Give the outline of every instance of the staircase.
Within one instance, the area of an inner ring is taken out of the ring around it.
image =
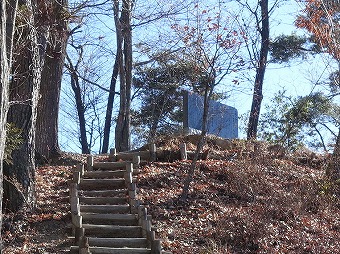
[[[151,227],[151,216],[147,214],[147,210],[136,198],[136,185],[134,175],[135,169],[140,162],[140,156],[135,156],[130,160],[115,162],[94,162],[92,156],[87,157],[87,165],[78,165],[73,172],[73,178],[69,183],[73,233],[75,238],[74,245],[70,249],[70,253],[84,253],[139,254],[154,254],[162,253],[160,240],[155,239],[155,233]]]

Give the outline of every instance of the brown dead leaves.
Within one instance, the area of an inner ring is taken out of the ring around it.
[[[297,165],[295,160],[260,157],[238,157],[222,156],[221,160],[205,160],[198,163],[187,202],[179,202],[179,196],[191,161],[157,162],[148,164],[141,168],[138,176],[138,197],[148,206],[149,213],[153,215],[153,224],[157,227],[158,237],[162,239],[164,249],[171,251],[175,254],[190,253],[206,254],[245,253],[337,253],[340,242],[340,200],[332,194],[332,184],[326,179],[322,168],[311,168],[302,164]],[[70,178],[71,168],[64,166],[39,167],[36,174],[37,186],[38,209],[36,213],[8,216],[3,232],[8,245],[4,253],[65,253],[68,245],[66,228],[69,213],[68,190],[66,182]],[[105,156],[100,158],[106,160]]]
[[[196,170],[189,198],[185,204],[178,201],[182,189],[182,185],[191,161],[185,161],[169,163],[159,162],[150,164],[144,167],[139,175],[139,196],[148,206],[158,230],[159,237],[163,239],[163,246],[174,253],[301,253],[305,252],[316,253],[335,253],[336,247],[340,242],[340,229],[332,225],[339,225],[340,212],[339,207],[339,200],[322,194],[323,171],[295,165],[292,161],[274,159],[257,161],[253,159],[244,159],[231,161],[213,160],[201,161]]]

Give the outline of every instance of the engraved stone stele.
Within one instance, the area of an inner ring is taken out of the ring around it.
[[[210,100],[209,103],[210,104],[208,114],[208,133],[224,138],[229,139],[233,139],[238,138],[238,113],[236,108],[222,104],[213,100]],[[199,133],[202,128],[202,123],[204,103],[204,98],[197,94],[184,91],[183,94],[183,126],[185,134],[195,134]]]

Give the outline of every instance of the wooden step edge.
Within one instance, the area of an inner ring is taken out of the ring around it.
[[[136,214],[120,214],[104,213],[100,214],[96,213],[85,213],[87,212],[83,213],[82,214],[83,219],[95,218],[95,217],[99,218],[116,219],[120,219],[133,220],[138,219],[138,215]]]
[[[82,185],[89,184],[93,184],[97,183],[102,184],[117,183],[117,184],[125,182],[125,179],[123,178],[104,179],[88,178],[84,179],[81,179],[80,184],[80,188]]]
[[[134,217],[124,217],[104,216],[105,217],[98,216],[102,214],[95,214],[92,216],[85,216],[83,215],[82,219],[82,223],[87,224],[99,224],[112,225],[131,226],[139,226],[138,221],[139,220]]]
[[[86,237],[102,237],[107,238],[105,237],[114,238],[144,238],[142,230],[143,231],[141,227],[139,226],[133,226],[125,225],[127,226],[119,225],[107,225],[87,224],[83,224],[84,233]]]
[[[100,169],[104,170],[107,169],[113,169],[118,168],[125,169],[127,163],[131,163],[132,162],[118,161],[116,162],[97,162],[93,163],[93,170]]]
[[[74,254],[79,254],[79,246],[70,246],[69,253]]]
[[[128,194],[128,190],[125,188],[121,189],[109,190],[79,190],[78,193],[79,196],[90,197],[108,197],[113,196],[120,197],[119,195],[124,195],[124,196]]]
[[[145,238],[115,238],[101,237],[103,238],[95,237],[88,237],[88,240],[89,246],[107,247],[118,248],[146,248],[150,247],[149,244],[148,240]]]
[[[89,205],[106,205],[104,204],[113,205],[124,205],[128,204],[128,198],[126,197],[92,197],[80,196],[79,198],[79,202],[82,206],[82,204]]]
[[[118,238],[102,237],[99,238],[95,237],[88,237],[89,244],[90,243],[96,241],[123,241],[121,242],[126,241],[149,241],[145,238]]]
[[[123,177],[125,172],[127,171],[123,170],[114,170],[116,171],[108,170],[97,170],[95,171],[86,171],[83,176],[84,179],[92,177],[109,177],[107,176],[114,177]]]
[[[111,171],[90,171],[87,174],[86,172],[82,178],[83,179],[121,179],[125,177],[126,171],[123,171],[118,173]],[[138,172],[134,170],[132,173],[132,174],[134,178],[139,174],[139,170]]]
[[[112,225],[94,224],[83,224],[82,227],[86,229],[102,229],[113,230],[128,229],[132,229],[141,230],[141,226],[132,226],[116,225]]]
[[[110,205],[100,205],[88,204],[90,205],[84,204],[80,204],[80,211],[83,213],[81,210],[83,209],[81,208],[85,209],[89,208],[89,209],[93,208],[94,209],[109,209],[107,210],[112,209],[127,209],[131,207],[127,204]]]
[[[104,254],[102,253],[109,254],[151,254],[151,249],[145,248],[118,248],[100,247],[91,247],[90,245],[89,250],[90,252],[94,254],[99,253]]]
[[[83,179],[80,181],[79,188],[81,190],[116,190],[125,189],[126,187],[125,179],[121,178],[123,179]]]

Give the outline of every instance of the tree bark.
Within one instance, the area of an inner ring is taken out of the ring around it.
[[[89,143],[88,145],[86,127],[85,113],[85,109],[84,104],[82,100],[82,97],[81,90],[79,82],[79,78],[75,70],[73,71],[71,75],[71,86],[73,90],[75,95],[76,105],[79,123],[80,136],[80,140],[82,152],[84,154],[90,154]]]
[[[117,48],[115,63],[113,69],[112,78],[111,76],[110,90],[108,98],[106,113],[104,129],[102,152],[102,153],[106,153],[108,152],[110,136],[111,122],[112,117],[113,105],[115,93],[117,79],[119,72],[119,64],[120,60],[118,59],[122,56],[119,56],[120,53],[118,52],[119,50]],[[117,41],[119,41],[118,37]],[[117,35],[118,36],[118,32]]]
[[[9,84],[12,61],[13,38],[14,34],[15,26],[16,14],[18,2],[17,0],[11,1],[2,1],[0,7],[0,228],[2,227],[2,223],[3,187],[3,163],[5,147],[6,135],[6,131],[7,115],[9,108]],[[0,253],[2,253],[3,248],[1,232],[0,233]]]
[[[68,70],[70,74],[71,82],[71,87],[74,93],[75,102],[77,111],[78,118],[79,134],[79,141],[81,146],[81,150],[83,154],[90,154],[91,150],[90,151],[90,146],[87,138],[86,121],[85,115],[86,109],[84,104],[83,97],[84,97],[82,88],[80,83],[80,79],[78,69],[80,63],[83,57],[83,46],[76,47],[71,44],[75,48],[79,49],[78,53],[79,55],[76,64],[73,64],[71,58],[66,54],[67,65],[65,65]]]
[[[202,119],[202,128],[199,141],[192,161],[190,167],[188,171],[188,174],[184,182],[184,185],[180,199],[181,201],[185,201],[187,198],[189,193],[190,185],[193,180],[194,175],[197,163],[199,156],[199,154],[203,148],[205,141],[208,128],[208,123],[210,100],[212,96],[215,83],[215,77],[213,77],[213,81],[211,85],[210,83],[205,84],[204,97],[204,103]]]
[[[125,117],[124,121],[122,137],[123,142],[123,150],[130,150],[130,120],[131,122],[130,116],[131,98],[132,76],[132,29],[131,24],[132,12],[134,0],[123,0],[123,10],[122,17],[123,23],[124,48],[124,52],[126,83],[126,105],[124,111]]]
[[[130,113],[131,95],[132,73],[132,41],[131,14],[134,2],[134,0],[123,0],[122,3],[121,17],[118,20],[119,12],[119,0],[114,0],[114,12],[116,29],[117,37],[117,52],[122,55],[119,59],[120,92],[120,104],[117,122],[115,132],[115,146],[118,151],[126,151],[130,149]]]
[[[260,112],[263,95],[263,84],[267,62],[267,58],[269,49],[269,19],[268,0],[259,1],[261,9],[261,22],[262,26],[260,31],[261,37],[261,44],[260,55],[258,65],[256,72],[252,104],[249,119],[247,133],[247,138],[248,140],[252,139],[256,139],[257,135],[257,131]]]
[[[22,130],[24,142],[19,149],[14,151],[12,155],[13,159],[13,164],[4,166],[4,173],[6,177],[4,184],[4,196],[7,209],[12,211],[16,211],[26,205],[33,210],[35,207],[35,135],[37,112],[37,106],[39,98],[41,75],[44,62],[48,31],[44,25],[37,29],[34,15],[37,11],[31,1],[27,0],[26,5],[29,16],[27,24],[20,33],[27,35],[21,38],[28,38],[23,41],[24,45],[20,45],[23,50],[17,55],[13,64],[13,69],[19,74],[14,76],[10,85],[10,99],[14,105],[9,110],[7,121],[13,123]]]
[[[67,43],[67,31],[68,25],[66,20],[62,16],[65,11],[64,10],[67,6],[67,1],[54,1],[50,4],[53,8],[50,19],[53,26],[50,30],[49,42],[46,51],[45,63],[42,74],[40,93],[41,95],[38,106],[37,129],[36,152],[48,159],[54,156],[59,156],[58,133],[58,124],[59,104],[61,84]]]

